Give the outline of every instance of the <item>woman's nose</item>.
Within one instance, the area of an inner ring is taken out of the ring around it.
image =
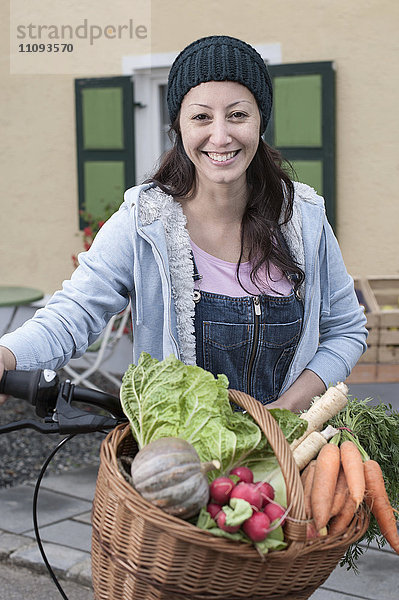
[[[225,118],[214,118],[211,127],[210,140],[214,146],[219,148],[227,145],[232,139],[230,128],[230,123],[226,122]]]

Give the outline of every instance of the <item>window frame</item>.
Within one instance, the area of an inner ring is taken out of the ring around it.
[[[335,64],[332,60],[303,63],[286,63],[278,65],[269,65],[270,74],[273,80],[278,76],[321,75],[322,83],[322,144],[321,148],[309,147],[285,147],[275,146],[288,161],[295,160],[322,160],[323,168],[323,195],[325,202],[327,215],[332,227],[336,227],[336,120],[335,108],[336,104],[335,91]],[[273,112],[265,136],[266,142],[274,146],[274,117]]]
[[[167,84],[169,67],[160,67],[152,69],[143,69],[134,74],[135,92],[135,103],[136,107],[134,112],[135,132],[136,162],[136,184],[139,184],[149,176],[153,170],[162,153],[162,135],[161,110],[159,86]]]
[[[79,227],[82,231],[87,224],[82,215],[85,208],[85,193],[84,166],[86,161],[124,162],[125,183],[125,190],[135,184],[135,154],[134,131],[134,94],[132,78],[127,76],[116,76],[114,77],[84,78],[75,79],[75,108],[77,159],[78,198],[79,216]],[[85,149],[83,143],[83,111],[82,90],[122,86],[123,100],[123,111],[122,109],[124,144],[124,148],[120,150]]]

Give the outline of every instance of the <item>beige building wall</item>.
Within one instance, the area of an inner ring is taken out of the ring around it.
[[[155,53],[174,52],[200,36],[212,34],[234,35],[254,44],[280,43],[283,63],[334,60],[336,65],[337,109],[337,233],[349,271],[354,275],[399,275],[399,207],[398,96],[399,39],[397,33],[399,6],[396,0],[258,0],[230,0],[229,4],[207,0],[197,3],[180,0],[153,0],[151,4],[151,51]],[[74,75],[10,75],[8,62],[9,16],[2,2],[0,28],[1,50],[1,172],[0,283],[38,286],[46,292],[53,292],[72,271],[71,255],[82,247],[78,227],[74,100]],[[93,71],[88,67],[87,76],[98,76],[100,59],[106,75],[121,74],[121,57],[108,54],[103,48],[94,58]],[[119,1],[117,8],[131,17],[131,3]],[[106,8],[103,14],[96,12],[98,21],[107,21]],[[124,46],[121,51],[131,55],[131,49]]]

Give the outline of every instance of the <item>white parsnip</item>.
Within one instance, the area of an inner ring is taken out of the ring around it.
[[[311,432],[299,445],[293,452],[293,457],[299,469],[300,470],[304,469],[310,461],[316,458],[321,449],[327,442],[330,439],[339,431],[330,425],[321,432],[317,431]]]
[[[312,431],[307,437],[293,452],[293,457],[299,469],[302,470],[312,459],[316,457],[321,449],[327,442],[325,438],[321,433],[317,431]]]
[[[324,424],[331,418],[340,412],[346,405],[348,401],[347,395],[349,390],[345,383],[340,382],[335,386],[329,387],[324,394],[315,400],[308,410],[300,415],[300,418],[308,422],[308,426],[306,432],[299,438],[293,441],[290,445],[292,452],[313,432],[321,430]]]
[[[328,425],[324,430],[320,432],[326,440],[329,440],[337,434],[338,434],[340,430],[330,425]],[[217,468],[219,467],[215,467],[213,468]]]

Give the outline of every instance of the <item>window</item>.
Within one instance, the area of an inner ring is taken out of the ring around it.
[[[269,67],[273,79],[274,95],[274,105],[271,121],[266,133],[266,141],[280,150],[285,158],[290,161],[296,172],[299,180],[312,186],[325,198],[327,215],[333,228],[335,224],[335,74],[333,62],[316,62],[295,64],[273,65]]]
[[[133,85],[130,77],[109,77],[111,78],[75,79],[78,178],[79,210],[87,212],[98,218],[103,217],[106,208],[116,209],[121,204],[125,189],[135,184],[134,152],[133,105]],[[80,217],[80,228],[85,226],[84,218]]]

